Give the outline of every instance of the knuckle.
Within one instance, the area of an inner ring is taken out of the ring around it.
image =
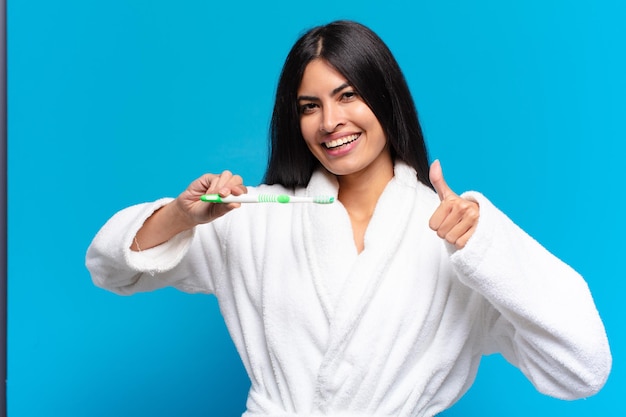
[[[458,206],[464,211],[468,211],[472,209],[473,205],[473,203],[472,202],[465,199],[459,199]]]

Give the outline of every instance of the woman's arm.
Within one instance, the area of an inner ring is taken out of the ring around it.
[[[610,372],[612,360],[606,333],[587,284],[579,274],[544,248],[481,195],[477,193],[465,193],[464,197],[478,201],[481,209],[480,220],[474,234],[463,249],[452,252],[451,260],[462,282],[481,294],[487,301],[482,321],[485,332],[484,353],[500,352],[526,375],[540,392],[559,398],[570,399],[592,396],[603,386]]]
[[[207,193],[219,193],[224,196],[232,193],[238,195],[247,191],[240,177],[226,171],[219,175],[207,174],[195,180],[176,200],[164,199],[155,202],[129,207],[115,214],[99,231],[87,251],[86,264],[96,285],[120,294],[131,294],[172,285],[187,292],[212,292],[211,271],[219,270],[221,263],[219,252],[218,237],[213,227],[202,228],[201,245],[191,245],[198,224],[210,222],[238,207],[238,204],[213,204],[200,201],[200,195]]]
[[[499,351],[511,362],[520,368],[540,391],[559,398],[577,398],[592,395],[604,385],[611,368],[611,356],[605,331],[586,283],[580,275],[545,249],[478,193],[455,194],[445,182],[439,162],[431,164],[430,179],[440,198],[440,204],[430,219],[430,226],[449,246],[452,261],[461,281],[484,296],[488,303],[484,316],[485,352]]]

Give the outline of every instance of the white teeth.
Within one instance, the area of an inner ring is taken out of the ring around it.
[[[348,136],[334,140],[329,142],[325,142],[324,145],[327,149],[335,148],[344,145],[353,141],[357,139],[360,135],[361,134],[354,134],[349,136]]]

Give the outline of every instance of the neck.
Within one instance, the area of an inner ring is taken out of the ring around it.
[[[380,196],[390,180],[393,178],[393,164],[390,164],[380,169],[371,169],[345,176],[338,176],[339,189],[338,192],[338,198],[342,203],[351,216],[363,219],[371,217],[377,202]]]

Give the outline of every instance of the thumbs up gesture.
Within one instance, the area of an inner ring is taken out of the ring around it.
[[[441,202],[439,206],[435,211],[429,221],[429,227],[436,232],[439,237],[454,245],[458,249],[463,248],[474,232],[478,223],[479,215],[479,205],[475,202],[463,198],[454,193],[449,187],[444,179],[440,163],[437,159],[431,165],[429,174],[430,180],[436,191]]]

